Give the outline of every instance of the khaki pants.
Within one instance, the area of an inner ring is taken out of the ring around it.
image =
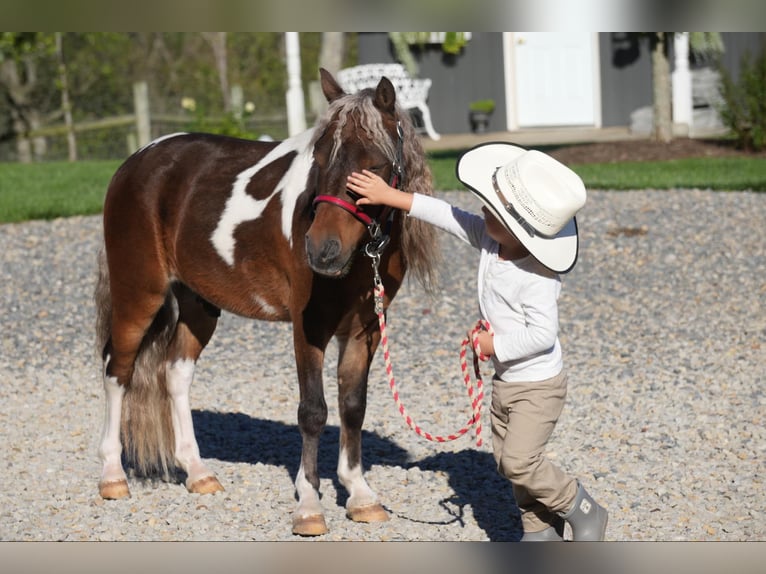
[[[547,380],[531,382],[506,382],[493,378],[491,417],[494,456],[499,472],[511,481],[515,498],[521,512],[522,524],[525,532],[536,532],[547,528],[555,518],[555,513],[568,511],[574,502],[577,489],[576,479],[565,473],[544,456],[545,448],[564,406],[567,390],[567,374],[564,370],[556,376]]]

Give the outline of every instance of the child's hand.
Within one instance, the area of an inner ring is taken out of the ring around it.
[[[354,172],[347,178],[347,185],[350,190],[362,196],[361,198],[356,201],[356,205],[363,205],[367,204],[372,205],[389,204],[390,200],[390,192],[394,190],[388,186],[380,176],[368,170],[363,170],[362,173]]]
[[[491,356],[494,354],[494,347],[493,338],[492,334],[485,330],[483,330],[478,333],[477,337],[478,341],[478,352],[482,354],[482,355]],[[468,340],[471,341],[472,339],[472,331],[468,331]]]
[[[356,205],[384,205],[409,212],[412,206],[413,198],[413,194],[404,192],[391,187],[379,176],[368,170],[364,170],[360,173],[355,171],[347,177],[347,186],[349,190],[361,196],[360,198],[356,200]]]

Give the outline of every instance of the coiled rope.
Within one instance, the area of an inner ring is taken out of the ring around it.
[[[489,323],[483,320],[479,320],[469,336],[473,352],[473,363],[476,380],[475,387],[471,378],[467,364],[467,350],[469,339],[465,338],[461,343],[460,362],[464,383],[466,387],[473,415],[463,427],[453,433],[443,436],[436,436],[424,430],[416,424],[403,405],[398,392],[391,362],[383,303],[384,289],[378,273],[377,260],[373,256],[373,267],[375,271],[375,285],[374,289],[375,309],[378,318],[381,335],[381,344],[383,349],[386,372],[389,379],[389,385],[396,405],[408,426],[417,434],[430,441],[439,442],[446,442],[456,440],[468,432],[471,428],[475,429],[476,444],[479,448],[482,444],[481,429],[481,413],[482,401],[484,396],[482,379],[480,374],[479,361],[487,361],[490,357],[482,354],[479,349],[478,336],[482,329],[492,333]]]

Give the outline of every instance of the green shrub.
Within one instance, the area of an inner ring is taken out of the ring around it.
[[[480,100],[474,101],[469,104],[469,110],[473,112],[477,112],[491,114],[495,108],[495,104],[494,100],[490,99],[484,99]]]
[[[759,56],[753,61],[750,53],[745,53],[740,60],[740,74],[738,80],[734,81],[729,71],[719,64],[719,69],[721,80],[721,94],[723,101],[719,109],[723,123],[737,139],[740,146],[745,149],[759,151],[766,147],[766,50],[762,50]]]

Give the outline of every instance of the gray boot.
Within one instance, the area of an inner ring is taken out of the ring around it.
[[[571,527],[573,541],[603,541],[609,514],[606,509],[598,504],[586,491],[579,481],[576,497],[572,508],[565,513],[558,513]]]
[[[525,531],[521,539],[521,542],[563,542],[564,526],[565,524],[563,519],[556,518],[554,524],[538,532],[527,532]]]

